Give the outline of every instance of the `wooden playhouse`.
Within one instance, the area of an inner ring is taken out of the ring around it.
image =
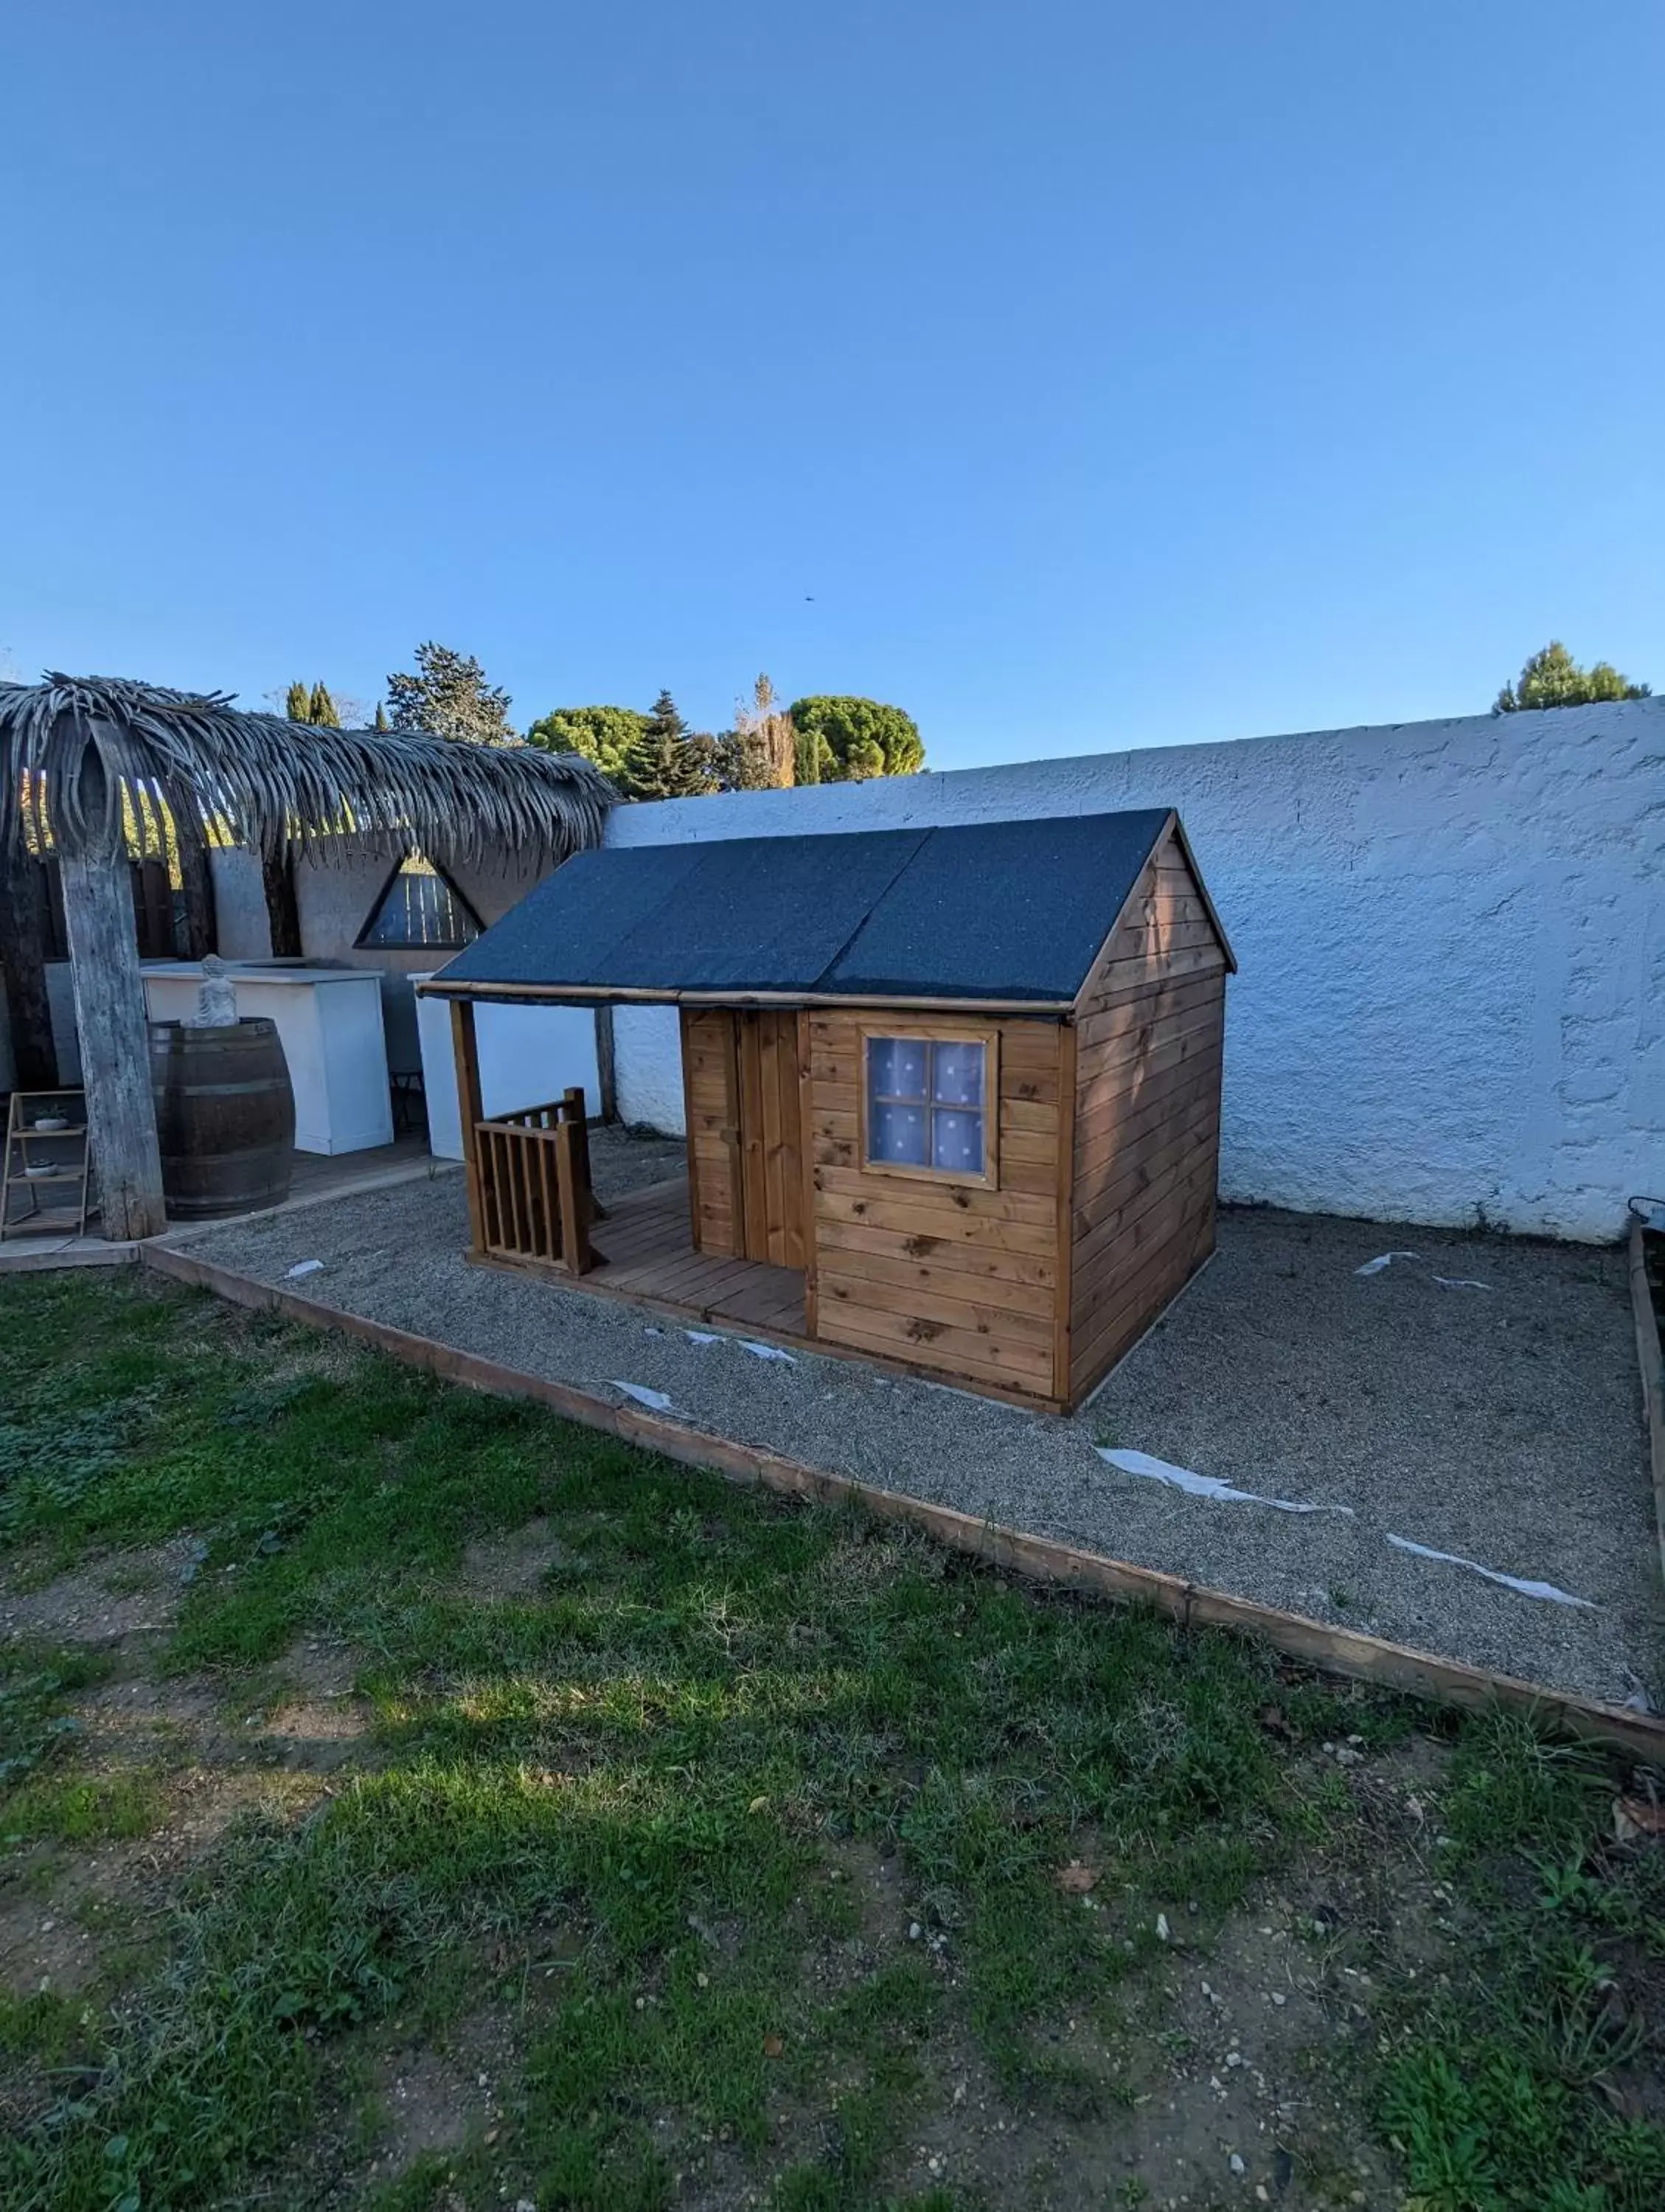
[[[475,1257],[485,1261],[559,1270],[561,1280],[1060,1410],[1079,1404],[1213,1249],[1225,981],[1234,958],[1174,812],[1145,811],[939,828],[729,840],[588,851],[573,858],[423,988],[453,1000]],[[689,1146],[687,1176],[599,1209],[589,1194],[582,1096],[489,1119],[481,1107],[472,1005],[483,1000],[676,1006],[679,1017]]]

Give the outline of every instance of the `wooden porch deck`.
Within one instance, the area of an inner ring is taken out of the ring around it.
[[[798,1269],[696,1253],[692,1244],[686,1176],[678,1176],[610,1201],[608,1217],[593,1226],[592,1241],[599,1262],[586,1275],[575,1279],[557,1267],[547,1270],[551,1279],[578,1292],[593,1291],[663,1304],[698,1318],[726,1321],[802,1340],[806,1329],[804,1275]]]

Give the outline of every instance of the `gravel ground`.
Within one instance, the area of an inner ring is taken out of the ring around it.
[[[1217,1257],[1080,1413],[1064,1420],[804,1352],[789,1364],[747,1353],[738,1334],[697,1346],[671,1320],[467,1262],[465,1187],[454,1172],[291,1215],[275,1214],[191,1237],[191,1253],[275,1284],[300,1260],[325,1263],[296,1285],[308,1296],[616,1399],[621,1381],[665,1394],[672,1417],[694,1426],[1229,1592],[1615,1704],[1641,1692],[1665,1708],[1665,1625],[1624,1268],[1619,1251],[1249,1210],[1223,1212]],[[680,1147],[607,1133],[593,1141],[594,1180],[604,1198],[676,1172]],[[1139,1451],[1267,1498],[1348,1513],[1201,1498],[1105,1464],[1095,1445]],[[1468,1569],[1395,1549],[1389,1534],[1592,1601],[1579,1608],[1502,1587]],[[1365,1278],[1354,1271],[1374,1255],[1410,1245],[1416,1254]]]

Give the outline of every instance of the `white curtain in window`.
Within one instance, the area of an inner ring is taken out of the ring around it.
[[[872,1164],[891,1164],[930,1169],[947,1175],[981,1176],[984,1168],[985,1046],[980,1042],[931,1041],[902,1037],[871,1037],[867,1042],[868,1162]]]

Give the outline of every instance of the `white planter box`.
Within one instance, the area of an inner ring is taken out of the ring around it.
[[[295,1103],[295,1149],[328,1156],[390,1145],[393,1132],[379,970],[292,966],[272,969],[230,963],[240,1018],[270,1018],[275,1022],[287,1060]],[[142,968],[149,1017],[155,1020],[183,1020],[195,1015],[203,969],[195,963],[148,963]]]

